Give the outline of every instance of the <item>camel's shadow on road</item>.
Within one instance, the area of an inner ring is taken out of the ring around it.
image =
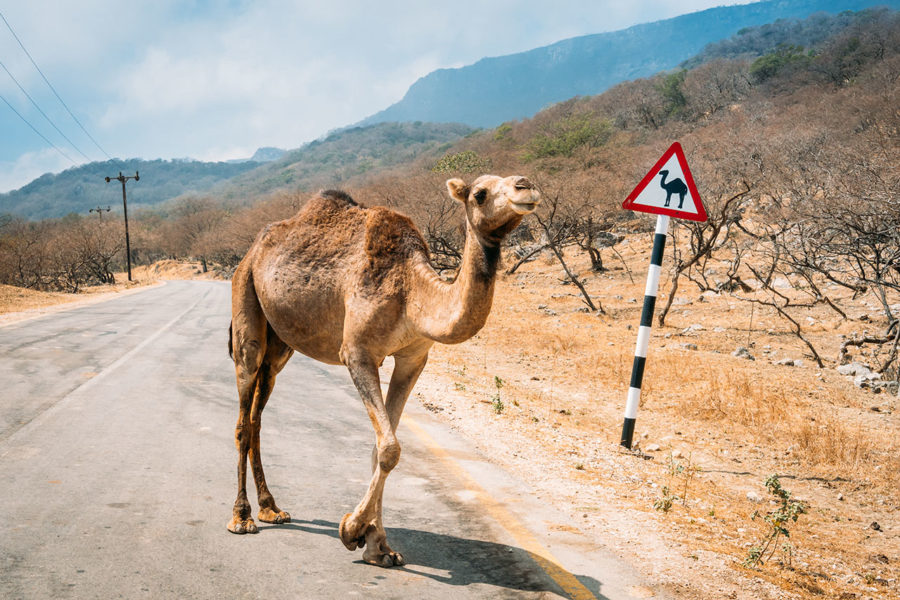
[[[452,586],[465,586],[478,583],[525,592],[550,592],[563,597],[569,596],[539,565],[539,558],[528,551],[514,546],[411,529],[390,527],[386,529],[391,545],[405,556],[407,565],[395,569],[419,575]],[[296,521],[277,526],[320,535],[326,535],[338,539],[338,523],[322,520]],[[600,593],[601,583],[592,577],[575,574],[576,579],[598,599],[607,598]]]

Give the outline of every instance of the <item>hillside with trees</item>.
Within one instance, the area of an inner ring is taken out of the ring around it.
[[[400,101],[362,121],[362,125],[390,121],[460,122],[479,127],[496,127],[505,121],[530,117],[548,105],[574,97],[598,94],[619,83],[673,68],[701,51],[705,45],[722,40],[741,30],[780,20],[803,18],[817,12],[833,15],[846,10],[856,11],[878,5],[900,8],[898,0],[771,0],[714,8],[656,22],[638,25],[621,31],[577,37],[517,54],[483,59],[474,64],[454,69],[439,69],[416,81]],[[795,43],[809,46],[811,41],[800,35]],[[769,29],[758,32],[763,39],[769,36]]]
[[[57,174],[45,174],[19,189],[0,195],[0,214],[8,214],[33,219],[41,219],[61,217],[70,213],[80,214],[98,206],[121,206],[121,189],[118,183],[106,184],[105,177],[115,177],[120,172],[133,175],[137,171],[141,176],[141,182],[129,187],[129,203],[135,206],[151,206],[180,195],[204,193],[220,182],[257,167],[256,162],[224,163],[213,163],[188,160],[151,160],[129,159],[90,163],[69,169]]]
[[[453,144],[474,131],[471,127],[452,123],[443,124],[413,122],[409,123],[385,123],[363,127],[350,127],[333,132],[324,137],[285,154],[281,158],[222,183],[215,191],[215,195],[230,199],[245,199],[282,189],[313,189],[325,187],[338,187],[353,179],[358,179],[394,166],[411,162],[421,156],[437,156]]]

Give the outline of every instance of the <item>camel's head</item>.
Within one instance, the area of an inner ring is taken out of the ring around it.
[[[466,184],[463,180],[455,178],[447,181],[447,187],[451,196],[465,205],[468,221],[483,240],[498,243],[507,234],[518,226],[524,216],[533,212],[540,202],[539,194],[532,183],[524,177],[518,176],[501,177],[492,175],[483,175],[470,184]]]

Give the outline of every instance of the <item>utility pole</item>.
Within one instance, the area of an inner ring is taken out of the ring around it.
[[[126,180],[133,179],[139,181],[139,174],[136,170],[135,176],[124,176],[120,171],[118,177],[112,178],[108,176],[104,179],[108,183],[113,179],[120,181],[122,186],[123,206],[125,226],[126,248],[128,279],[130,283],[132,280],[131,261],[130,250],[130,242],[128,225],[127,210],[126,187]]]
[[[102,212],[110,212],[111,208],[109,206],[104,209],[99,206],[98,207],[89,209],[89,213],[95,212],[99,215],[98,216],[102,221]]]

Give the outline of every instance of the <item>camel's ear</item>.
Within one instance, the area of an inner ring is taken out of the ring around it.
[[[451,197],[459,201],[464,203],[467,201],[470,190],[470,187],[462,180],[458,178],[448,179],[446,183],[448,191]]]

